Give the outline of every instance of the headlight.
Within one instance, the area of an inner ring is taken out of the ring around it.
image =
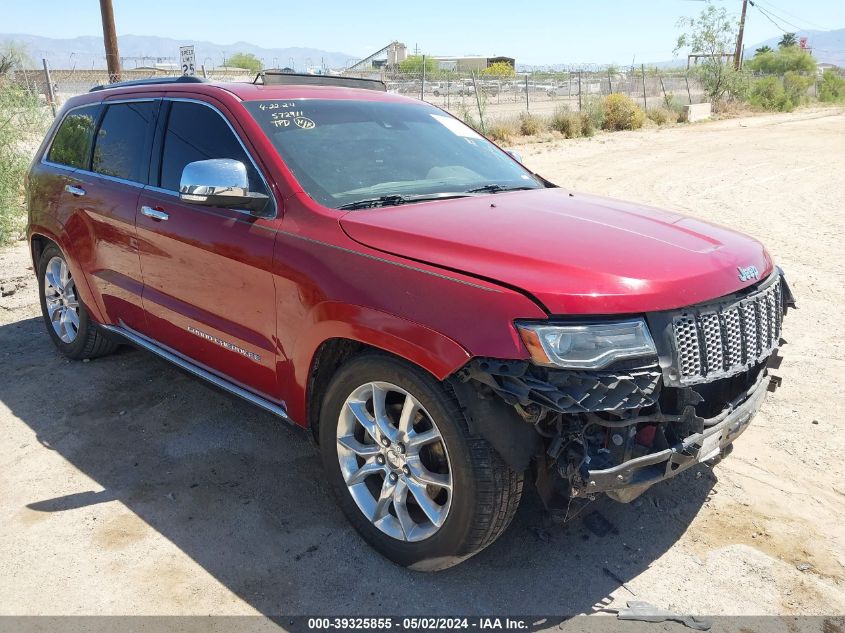
[[[576,325],[561,325],[522,323],[515,324],[535,363],[543,365],[574,369],[600,369],[616,361],[621,359],[656,355],[656,348],[643,318],[634,320]]]

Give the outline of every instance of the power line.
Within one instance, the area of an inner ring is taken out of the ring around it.
[[[783,27],[779,24],[765,11],[759,6],[752,1],[754,0],[749,0],[750,5],[755,8],[765,17],[777,28],[786,34],[791,32]]]
[[[812,22],[772,4],[769,0],[765,0],[765,4],[772,15],[778,16],[773,10],[775,10],[783,14],[787,15],[812,27],[824,30],[828,30],[827,28],[816,23]],[[781,19],[785,22],[787,20]]]

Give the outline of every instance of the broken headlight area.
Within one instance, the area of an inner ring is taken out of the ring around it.
[[[456,375],[466,388],[471,387],[480,398],[504,401],[540,436],[542,449],[534,455],[538,491],[548,504],[554,496],[573,498],[588,497],[603,491],[619,501],[630,501],[654,483],[672,476],[695,464],[723,453],[745,428],[761,402],[768,384],[765,360],[743,372],[707,383],[690,386],[666,387],[656,358],[651,362],[626,361],[604,370],[583,371],[541,367],[529,362],[476,358]]]

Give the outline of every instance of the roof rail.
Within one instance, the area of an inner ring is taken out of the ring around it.
[[[194,76],[179,76],[177,77],[170,77],[152,78],[126,81],[109,84],[103,84],[92,87],[89,91],[90,92],[122,87],[164,84],[195,83],[208,83],[208,80]]]
[[[365,89],[387,92],[386,84],[379,80],[336,76],[289,73],[277,71],[263,71],[258,75],[253,83],[258,83],[259,77],[264,85],[312,85],[342,87]]]

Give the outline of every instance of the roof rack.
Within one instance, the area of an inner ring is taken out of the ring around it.
[[[177,77],[167,77],[143,79],[126,81],[109,84],[103,84],[92,87],[89,91],[90,92],[122,87],[164,84],[195,83],[208,83],[208,80],[194,76],[179,76]]]
[[[336,76],[295,73],[290,73],[279,71],[263,71],[257,75],[253,83],[259,84],[259,78],[264,85],[310,85],[343,87],[365,89],[386,92],[386,85],[380,80]]]

